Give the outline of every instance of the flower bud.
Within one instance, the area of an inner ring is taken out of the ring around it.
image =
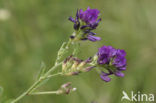
[[[71,86],[71,82],[70,82],[63,84],[59,90],[58,89],[58,94],[68,94],[72,92],[76,91],[76,88],[74,88]]]
[[[71,82],[69,82],[64,84],[60,87],[62,88],[66,88],[70,86],[71,84]]]

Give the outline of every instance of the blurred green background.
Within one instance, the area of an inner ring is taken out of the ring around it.
[[[71,81],[76,88],[77,86],[77,91],[72,93],[69,95],[62,95],[28,96],[22,99],[19,103],[89,103],[93,102],[102,103],[121,103],[122,92],[124,89],[129,95],[131,91],[145,93],[149,94],[150,93],[156,94],[156,81],[155,83],[156,74],[156,1],[154,0],[0,0],[0,86],[4,88],[4,92],[0,100],[6,100],[9,98],[14,98],[18,96],[28,88],[34,81],[40,66],[41,61],[45,62],[48,68],[52,66],[55,59],[57,51],[61,45],[63,41],[67,41],[70,35],[73,31],[73,24],[68,19],[69,16],[75,16],[77,8],[86,9],[88,6],[99,9],[101,12],[102,21],[95,32],[102,38],[102,41],[94,43],[88,41],[81,43],[81,57],[84,59],[95,54],[100,46],[105,45],[111,45],[117,48],[125,49],[127,53],[127,60],[128,64],[124,78],[113,77],[112,81],[108,83],[103,82],[94,70],[88,73],[84,73],[78,76],[53,78],[47,84],[40,88],[42,90],[55,90],[62,84],[66,82]]]

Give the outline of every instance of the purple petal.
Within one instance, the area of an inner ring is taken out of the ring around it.
[[[93,29],[97,29],[96,28],[101,20],[101,18],[99,19],[94,23],[89,26]]]
[[[90,57],[86,60],[85,61],[86,63],[90,63],[92,59],[92,57]]]
[[[101,75],[100,74],[101,79],[105,81],[106,82],[112,81],[111,80],[111,78],[107,76]]]
[[[81,8],[79,11],[80,19],[84,18],[83,17],[83,10]]]
[[[110,75],[109,74],[102,71],[101,74],[101,75],[106,76]]]
[[[74,29],[77,30],[79,29],[80,25],[80,23],[75,24],[77,23],[74,24]]]
[[[115,53],[116,51],[113,47],[109,46],[104,46],[100,48],[99,47],[98,55],[99,59],[98,57],[98,63],[101,64],[109,64],[110,61],[112,57],[115,57],[113,56],[117,53]]]
[[[113,63],[115,66],[120,68],[121,67],[127,66],[126,65],[126,58],[123,56],[121,56],[117,55],[113,62]]]
[[[118,49],[118,53],[117,51],[118,55],[126,56],[126,52],[123,50]]]
[[[94,9],[90,9],[90,7],[88,7],[86,11],[83,11],[81,8],[79,11],[80,19],[88,24],[92,24],[96,22],[100,12],[98,11],[100,10]]]
[[[91,8],[88,6],[87,10],[89,10]]]
[[[126,70],[126,67],[123,67],[119,68],[120,71],[122,71]]]
[[[96,23],[99,23],[102,19],[101,18],[97,20]]]
[[[119,77],[124,77],[124,74],[120,71],[116,71],[114,74]]]
[[[67,19],[75,23],[76,23],[75,19],[74,19],[71,17],[70,17]]]
[[[87,36],[88,40],[93,41],[93,42],[101,40],[101,38],[99,37],[94,36],[90,35]]]
[[[96,33],[90,32],[89,31],[89,35],[96,35]]]
[[[84,25],[80,27],[82,28],[80,29],[83,29],[87,27],[91,27],[88,25]]]

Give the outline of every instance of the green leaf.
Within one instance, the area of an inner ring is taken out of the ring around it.
[[[37,80],[42,76],[44,75],[46,68],[46,66],[44,62],[41,62],[41,64],[40,71],[39,71],[37,76]]]

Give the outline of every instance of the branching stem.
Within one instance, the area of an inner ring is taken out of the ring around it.
[[[60,63],[56,65],[51,68],[43,77],[39,78],[39,80],[38,80],[26,91],[18,97],[11,102],[12,103],[16,103],[17,102],[24,97],[30,93],[32,92],[30,91],[37,89],[36,87],[44,80],[48,78],[46,77],[50,78],[54,76],[60,75],[62,73],[51,75],[49,76],[51,77],[48,77],[50,73],[54,70],[63,63]]]
[[[58,75],[62,75],[62,73],[61,72],[56,74],[51,75],[51,74],[56,68],[62,64],[62,62],[59,62],[58,64],[58,56],[57,56],[55,64],[52,68],[48,69],[50,70],[48,71],[35,82],[32,86],[18,97],[11,102],[12,103],[16,103],[17,102],[27,95],[31,95],[29,94],[33,95],[42,94],[46,93],[49,94],[57,94],[58,91],[45,92],[41,92],[31,93],[38,88],[39,86],[40,88],[40,83],[44,81],[45,79],[49,79],[50,78]],[[72,41],[70,38],[66,46],[65,45],[65,49],[69,49],[70,45],[71,45]]]

